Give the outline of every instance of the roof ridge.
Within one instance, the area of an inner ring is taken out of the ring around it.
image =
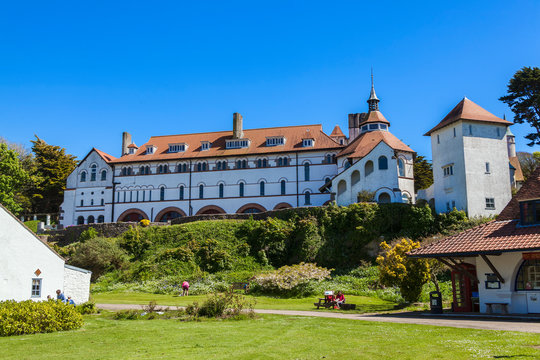
[[[150,136],[150,140],[152,138],[160,138],[165,137],[180,136],[195,135],[208,134],[231,133],[232,133],[232,130],[224,130],[220,131],[208,132],[188,133],[180,134],[160,135]],[[284,126],[280,126],[261,128],[243,129],[243,131],[263,130],[276,129],[284,128],[305,127],[309,127],[316,126],[321,127],[321,132],[322,130],[322,124],[309,124],[307,125],[298,125]]]

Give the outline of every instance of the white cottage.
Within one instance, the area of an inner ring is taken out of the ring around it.
[[[62,290],[66,296],[70,296],[78,304],[88,301],[89,297],[90,280],[91,272],[65,264],[65,260],[44,243],[29,229],[4,207],[0,205],[0,257],[0,300],[14,300],[18,301],[29,300],[46,300],[48,295],[56,299],[56,289]]]
[[[409,256],[421,258],[434,258],[442,262],[452,269],[453,301],[453,311],[463,312],[478,311],[483,312],[540,313],[540,167],[529,178],[496,219],[490,222],[465,231],[461,233],[435,242],[412,251]]]

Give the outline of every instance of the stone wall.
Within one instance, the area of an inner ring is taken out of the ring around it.
[[[64,284],[63,291],[66,297],[70,296],[77,305],[81,304],[89,300],[91,271],[74,267],[69,265],[64,265]]]
[[[285,212],[297,212],[302,211],[305,207],[300,207],[296,208],[291,208],[275,210],[257,213],[247,214],[208,214],[182,217],[171,220],[171,224],[175,225],[178,224],[183,224],[196,221],[211,220],[247,220],[251,218],[255,220],[262,220],[266,219],[270,217],[275,217],[279,214]]]

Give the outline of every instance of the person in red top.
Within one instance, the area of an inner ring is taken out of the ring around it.
[[[336,298],[336,302],[339,307],[341,307],[341,304],[345,303],[345,299],[344,294],[340,291],[338,291],[337,294]]]
[[[189,294],[189,283],[186,281],[185,280],[182,284],[182,289],[183,291],[181,296],[188,296]]]

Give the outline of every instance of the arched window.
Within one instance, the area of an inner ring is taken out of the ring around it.
[[[97,219],[97,223],[104,223],[104,217],[103,215],[99,215]]]
[[[247,168],[247,160],[242,160],[242,168],[245,169]]]
[[[84,224],[84,218],[83,216],[79,216],[77,219],[77,225],[81,225]]]
[[[373,173],[374,169],[374,166],[373,161],[370,160],[366,162],[365,167],[365,175],[366,177],[372,173]]]
[[[282,159],[281,157],[277,159],[277,166],[283,166],[283,157]]]
[[[224,184],[222,183],[220,184],[219,185],[219,198],[223,198],[224,196]]]
[[[265,183],[266,182],[262,181],[260,183],[260,196],[264,196],[265,194]]]
[[[387,157],[383,156],[380,156],[378,159],[378,166],[379,170],[384,170],[388,169],[388,162]]]
[[[391,201],[390,195],[388,193],[384,192],[380,194],[378,198],[378,203],[390,203]]]
[[[163,169],[162,165],[159,165],[157,171],[158,169],[158,174],[159,174],[163,173]]]
[[[81,172],[80,177],[80,182],[86,182],[86,171],[82,171],[84,172]]]
[[[203,199],[204,197],[204,185],[200,184],[202,185],[199,185],[199,199]]]
[[[94,204],[94,199],[91,199],[91,204],[89,205],[93,206]]]
[[[107,172],[106,170],[102,170],[101,173],[101,181],[106,181],[107,177]]]
[[[166,164],[164,165],[163,166],[163,173],[168,173],[168,165]]]
[[[523,291],[521,290],[529,291],[540,290],[540,276],[539,278],[540,270],[540,260],[524,260],[518,272],[516,279],[516,284],[515,286],[517,291]]]
[[[407,204],[411,203],[410,198],[406,193],[403,193],[402,196],[402,202]]]
[[[263,167],[267,167],[268,163],[267,159],[263,159]]]
[[[94,216],[90,215],[87,220],[88,225],[89,224],[93,224],[95,221],[95,220]]]
[[[208,163],[204,162],[202,164],[202,170],[205,171],[207,170],[207,164]]]
[[[96,181],[97,171],[97,165],[95,164],[94,163],[91,167],[91,172],[90,181]]]
[[[332,163],[332,156],[331,154],[327,154],[326,157],[326,163],[328,164]]]
[[[333,154],[332,157],[332,162],[337,164],[337,158],[336,154]]]
[[[179,189],[179,200],[184,200],[184,186],[180,186]]]
[[[351,181],[352,185],[353,185],[357,184],[360,180],[360,172],[358,170],[354,170],[351,176]]]
[[[197,171],[200,172],[202,171],[202,163],[197,163]]]
[[[310,179],[310,165],[307,161],[305,164],[304,162],[304,177],[305,181],[309,181]]]
[[[243,182],[239,183],[239,196],[242,197],[244,196],[244,188],[245,186]]]
[[[288,166],[288,159],[289,158],[285,157],[283,159],[283,166]]]
[[[165,187],[160,187],[160,201],[164,201],[165,199]]]
[[[398,168],[399,176],[404,177],[405,175],[405,165],[403,159],[399,158],[398,161]]]
[[[104,199],[101,199],[100,204],[102,206],[104,206]]]
[[[347,189],[347,185],[345,180],[340,180],[338,184],[338,196],[339,196],[345,193]]]
[[[285,180],[281,180],[281,195],[285,195],[286,193],[286,182]]]
[[[262,159],[258,159],[257,162],[257,167],[260,168],[262,167]]]
[[[344,164],[344,168],[347,169],[351,166],[351,162],[348,158],[347,160],[345,160]]]
[[[308,191],[307,190],[304,194],[305,205],[311,205],[310,197],[311,193]]]
[[[127,168],[122,168],[121,173],[122,176],[126,176],[127,174]]]

